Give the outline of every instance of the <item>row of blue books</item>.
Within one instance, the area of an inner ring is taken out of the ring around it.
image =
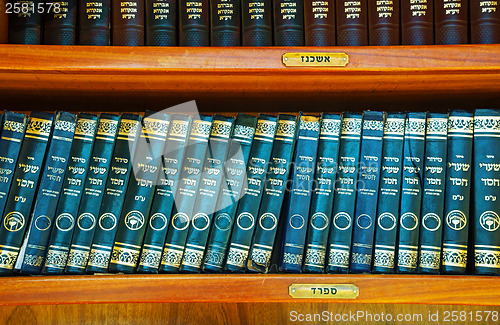
[[[114,272],[131,273],[266,272],[317,273],[361,273],[500,274],[500,161],[500,109],[478,109],[472,111],[387,113],[376,111],[290,115],[206,115],[148,112],[144,114],[88,114],[32,112],[30,116],[7,111],[1,116],[0,164],[0,274],[80,274]]]

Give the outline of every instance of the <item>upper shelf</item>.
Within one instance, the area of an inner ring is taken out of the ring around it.
[[[26,109],[63,106],[67,109],[140,110],[144,108],[159,109],[165,105],[193,99],[219,106],[208,109],[221,111],[230,109],[238,102],[238,110],[255,110],[255,103],[261,109],[271,108],[277,111],[300,108],[307,110],[332,110],[324,103],[336,103],[338,109],[363,109],[367,105],[400,109],[429,105],[437,107],[456,107],[456,105],[487,105],[500,100],[500,45],[406,46],[380,47],[336,47],[324,48],[312,47],[290,48],[276,47],[264,48],[108,47],[0,45],[0,99],[7,108]],[[349,64],[345,67],[284,67],[281,56],[288,52],[340,52],[349,55]]]

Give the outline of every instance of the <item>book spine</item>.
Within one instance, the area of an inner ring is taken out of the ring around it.
[[[205,157],[207,150],[209,137],[213,118],[210,116],[202,115],[192,122],[186,150],[182,164],[180,179],[177,191],[175,194],[175,203],[168,228],[159,270],[160,272],[177,273],[180,266],[184,252],[184,248],[190,223],[193,218],[194,207],[196,200]]]
[[[95,232],[86,269],[86,273],[102,273],[107,271],[111,255],[112,248],[117,231],[119,219],[125,198],[130,176],[132,164],[132,160],[139,133],[142,116],[134,114],[123,114],[121,117],[115,146],[112,157],[109,174],[106,184]]]
[[[65,272],[71,274],[84,274],[88,259],[97,221],[99,216],[99,212],[107,179],[118,127],[119,116],[117,115],[102,113],[100,117],[97,129],[96,138],[92,151],[87,174],[80,204],[75,228],[73,234],[66,267]]]
[[[213,122],[210,135],[207,152],[201,176],[201,180],[190,226],[188,230],[183,258],[179,269],[181,272],[198,273],[201,269],[210,229],[215,211],[216,204],[220,189],[224,174],[224,165],[229,148],[230,138],[233,130],[234,118],[230,117],[216,115]]]
[[[240,0],[211,0],[211,46],[241,46],[241,4]]]
[[[473,113],[465,111],[452,111],[449,116],[448,129],[448,144],[445,193],[445,210],[444,214],[446,223],[443,227],[443,239],[442,262],[441,271],[446,274],[465,274],[467,265],[468,238],[470,218],[470,191],[473,137]]]
[[[308,46],[334,46],[336,42],[335,27],[335,4],[333,0],[326,1],[304,1],[304,13],[305,45]]]
[[[434,45],[434,0],[419,0],[415,1],[411,0],[401,0],[400,4],[401,8],[401,37],[403,45]]]
[[[195,2],[190,0],[179,0],[180,13],[179,20],[179,40],[180,46],[193,46],[197,47],[202,46],[210,46],[209,14],[209,0],[200,0]]]
[[[69,0],[67,1],[57,1],[53,2],[53,7],[48,7],[44,18],[44,39],[43,43],[47,45],[75,45],[76,20],[77,8],[76,0]]]
[[[145,0],[146,12],[145,14],[146,18],[146,46],[177,46],[177,0]]]
[[[405,124],[405,113],[388,113],[384,128],[384,134],[382,154],[382,162],[379,195],[377,206],[377,223],[375,236],[372,273],[394,273],[396,243],[401,191],[403,151]]]
[[[403,158],[402,183],[399,223],[397,273],[415,273],[418,265],[417,260],[418,255],[419,227],[421,217],[421,201],[423,186],[423,173],[426,121],[426,113],[416,112],[407,113],[404,139]]]
[[[48,243],[53,225],[57,204],[62,186],[67,165],[76,124],[76,115],[66,112],[58,112],[55,117],[54,130],[50,140],[50,145],[45,160],[39,187],[32,214],[31,223],[21,249],[15,269],[20,269],[20,273],[32,274],[37,275],[41,273],[44,261]]]
[[[499,175],[500,167],[499,161],[500,153],[500,111],[492,109],[477,109],[474,118],[474,212],[475,219],[474,222],[474,246],[475,274],[490,275],[500,275],[500,220],[497,200],[500,195],[500,179]]]
[[[327,273],[347,273],[349,265],[351,240],[352,236],[352,221],[355,211],[355,205],[357,181],[358,165],[360,150],[360,143],[362,124],[362,113],[344,113],[341,131],[338,165],[338,169],[331,222],[334,227],[330,227],[328,259],[327,268]]]
[[[4,116],[3,112],[0,112],[0,137],[2,132],[4,121]]]
[[[27,119],[27,117],[23,114],[6,111],[3,125],[2,136],[0,140],[0,214],[3,214],[9,192],[20,152],[25,130]]]
[[[500,44],[500,7],[496,1],[469,0],[471,44]]]
[[[162,160],[162,172],[160,172],[150,213],[150,221],[147,227],[137,271],[139,273],[157,273],[160,264],[162,252],[174,202],[175,194],[178,186],[180,171],[182,165],[191,118],[184,115],[173,115],[171,124],[164,149]]]
[[[225,269],[232,272],[244,272],[255,227],[255,221],[258,214],[262,196],[273,145],[273,139],[275,135],[277,122],[277,117],[261,114],[258,119],[247,168],[247,181],[248,185],[244,192],[244,196],[240,199],[237,210],[235,224],[232,231],[227,258],[225,265]]]
[[[41,25],[42,27],[42,13],[38,11],[40,6],[43,10],[45,7],[44,3],[40,0],[30,0],[26,1],[20,0],[13,0],[6,3],[6,7],[1,10],[10,10],[9,12],[8,43],[13,44],[37,45],[42,44]],[[27,12],[23,12],[23,4],[27,4]],[[16,13],[16,7],[20,10]],[[11,3],[11,7],[7,5]]]
[[[442,229],[444,206],[447,142],[447,134],[448,114],[442,113],[428,113],[427,122],[425,152],[425,168],[423,176],[423,188],[421,208],[422,219],[420,225],[419,264],[419,273],[439,274],[441,262],[442,238]]]
[[[273,16],[271,1],[241,0],[242,12],[242,46],[273,46],[272,20]]]
[[[62,274],[66,265],[70,243],[76,220],[76,219],[91,156],[91,152],[94,140],[98,122],[98,117],[94,115],[85,113],[80,113],[78,117],[69,159],[66,171],[62,190],[59,199],[55,215],[55,226],[51,233],[47,253],[42,272],[45,274]]]
[[[400,45],[400,0],[379,0],[377,1],[369,1],[368,4],[369,39],[369,45],[374,46],[383,46]]]
[[[145,37],[144,32],[144,1],[130,1],[112,0],[112,46],[143,46]]]
[[[303,271],[309,273],[323,273],[324,269],[327,243],[333,207],[333,201],[338,161],[340,131],[341,127],[342,118],[340,114],[323,114],[321,120],[321,127],[317,153],[315,177],[314,187],[311,202],[309,217],[310,222],[308,226],[306,244],[306,250]]]
[[[158,174],[161,167],[161,159],[171,117],[165,113],[147,112],[142,122],[142,129],[135,145],[135,151],[132,165],[131,176],[119,220],[118,227],[109,265],[109,272],[133,273],[138,265],[141,247],[143,242],[146,226],[149,222],[149,215]]]
[[[273,0],[274,6],[274,45],[279,46],[304,46],[304,0]]]
[[[353,1],[336,0],[336,10],[337,32],[337,46],[364,46],[368,45],[368,29],[367,0]]]
[[[291,161],[294,148],[297,125],[297,117],[292,115],[280,114],[278,120],[275,139],[267,172],[268,177],[265,182],[259,213],[258,221],[255,227],[255,233],[252,242],[247,263],[247,268],[251,271],[263,273],[267,273],[269,269],[273,247],[287,186],[288,175],[291,168]]]
[[[79,21],[78,36],[78,45],[101,46],[109,46],[111,37],[110,35],[111,7],[111,0],[86,0],[78,2]]]
[[[286,217],[281,256],[280,270],[285,272],[300,273],[302,269],[303,258],[307,227],[309,223],[309,212],[311,201],[314,179],[314,172],[316,163],[320,126],[319,117],[302,115],[299,122],[299,127],[295,151],[292,166],[292,185]]]
[[[28,223],[34,197],[37,189],[40,173],[51,131],[53,120],[53,114],[41,112],[34,112],[29,119],[19,157],[13,178],[13,183],[9,192],[5,209],[1,222],[0,233],[0,275],[12,274],[14,266],[20,250],[27,223]]]
[[[379,189],[381,163],[383,140],[383,133],[385,114],[382,112],[366,111],[364,115],[359,162],[358,183],[353,228],[351,262],[350,269],[351,273],[370,273],[372,262],[375,224],[377,209],[377,204]]]
[[[435,44],[439,45],[460,44],[468,44],[468,0],[435,0],[435,7],[434,11],[435,17]]]
[[[257,119],[256,117],[240,113],[236,119],[232,138],[228,154],[224,168],[224,176],[225,180],[222,182],[216,207],[203,265],[203,270],[211,272],[220,272],[223,270],[227,248],[234,222],[239,202],[248,185],[246,181],[247,176],[246,169],[250,155],[251,146],[255,131]]]

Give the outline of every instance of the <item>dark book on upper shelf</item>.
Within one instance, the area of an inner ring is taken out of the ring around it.
[[[209,0],[200,0],[196,1],[186,0],[179,0],[179,46],[192,46],[196,47],[201,46],[210,46],[210,23]]]
[[[469,0],[470,24],[470,28],[471,44],[500,44],[500,7],[497,1]]]
[[[52,6],[53,7],[46,6],[46,10],[44,20],[44,38],[43,43],[47,45],[74,45],[76,37],[77,1],[75,0],[65,0],[67,1],[53,2],[60,5],[58,7]]]
[[[335,1],[331,0],[325,1],[312,1],[306,0],[304,3],[304,18],[305,40],[305,46],[334,46],[336,42],[335,25]]]
[[[468,43],[468,0],[434,0],[435,38],[435,45],[466,44]]]
[[[368,2],[369,41],[369,45],[374,46],[379,46],[400,45],[400,0],[373,0]]]
[[[177,34],[178,14],[177,0],[145,0],[145,23],[146,45],[149,46],[176,46],[178,42]]]
[[[274,45],[279,46],[304,46],[304,0],[273,0],[274,6]]]
[[[430,45],[434,44],[434,0],[401,0],[400,4],[401,24],[401,33],[402,45]]]
[[[35,45],[42,44],[42,29],[43,13],[38,10],[39,6],[44,7],[43,3],[39,0],[24,1],[22,0],[14,0],[10,1],[6,1],[6,6],[0,10],[5,10],[8,16],[9,21],[8,32],[8,43],[13,44],[18,44]],[[23,11],[23,3],[28,5],[27,11]]]
[[[144,15],[145,5],[144,1],[130,1],[112,0],[112,45],[117,46],[143,46],[145,39],[145,26]]]
[[[337,43],[338,46],[364,46],[368,45],[368,19],[367,6],[368,0],[350,1],[340,0],[336,0]]]
[[[241,0],[242,20],[242,46],[272,46],[273,44],[272,17],[273,19],[272,1]]]
[[[110,32],[111,6],[111,0],[83,0],[78,2],[78,45],[101,46],[105,46],[110,45],[111,31]]]
[[[211,15],[210,13],[211,21],[211,46],[241,46],[241,4],[240,0],[211,0]]]

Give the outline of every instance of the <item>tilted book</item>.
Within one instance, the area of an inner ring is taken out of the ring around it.
[[[140,132],[142,116],[134,114],[125,113],[121,116],[118,128],[118,132],[109,170],[109,175],[106,183],[97,223],[86,268],[86,273],[102,273],[107,271],[111,255],[112,248],[116,234],[123,204],[130,177],[133,159],[138,136]]]
[[[335,0],[321,1],[306,1],[304,3],[304,12],[305,46],[334,46],[336,42],[335,25]]]
[[[146,41],[145,45],[150,46],[176,46],[178,42],[177,32],[178,14],[177,0],[145,0],[145,27]]]
[[[143,46],[145,38],[144,23],[145,25],[144,16],[145,5],[144,1],[130,1],[112,0],[112,46]]]
[[[388,112],[384,127],[382,158],[379,195],[377,206],[377,217],[375,233],[372,273],[394,273],[396,244],[401,191],[403,152],[405,124],[406,113]]]
[[[44,31],[43,44],[50,45],[75,45],[76,36],[77,4],[77,0],[67,0],[54,3],[60,5],[56,8],[55,6],[45,6],[46,10],[44,18]]]
[[[46,155],[43,170],[41,177],[40,184],[31,217],[31,222],[21,248],[20,254],[15,266],[16,270],[20,269],[20,273],[32,274],[36,275],[41,273],[45,258],[47,247],[51,232],[53,227],[57,204],[63,183],[67,166],[70,156],[69,156],[76,125],[76,115],[68,112],[57,112],[55,117],[54,130],[51,136],[49,148]]]
[[[7,200],[0,227],[0,275],[12,274],[14,266],[20,250],[26,227],[30,219],[30,213],[38,185],[46,150],[51,132],[52,128],[54,115],[43,112],[33,112],[29,118],[26,128],[24,139],[19,156],[13,177],[13,182]]]
[[[297,117],[293,115],[279,114],[275,138],[267,172],[268,175],[265,183],[253,240],[249,253],[247,264],[247,268],[251,271],[263,273],[267,273],[269,269],[271,260],[271,256],[284,199],[287,188],[287,182],[292,163],[292,159],[298,125],[297,124]]]
[[[337,43],[338,46],[364,46],[368,45],[368,19],[367,6],[368,0],[350,1],[340,0],[336,0]]]
[[[441,262],[442,238],[442,230],[444,207],[446,166],[447,152],[447,135],[448,113],[429,113],[427,118],[424,171],[423,176],[423,186],[420,231],[419,258],[419,273],[439,274]]]
[[[211,10],[211,46],[241,46],[241,4],[240,0],[210,0]]]
[[[435,37],[435,44],[438,45],[461,44],[468,44],[468,0],[434,0]]]
[[[273,0],[274,6],[274,45],[279,46],[304,46],[304,0]]]
[[[473,134],[474,117],[472,112],[457,110],[450,112],[448,126],[448,144],[445,192],[445,207],[443,227],[443,239],[442,262],[441,271],[446,274],[466,274],[468,249],[469,231],[469,225],[471,221],[470,193],[471,189]]]
[[[296,273],[300,273],[302,269],[306,233],[309,222],[309,213],[314,182],[314,171],[315,171],[320,129],[320,124],[319,117],[310,115],[301,115],[299,122],[299,129],[297,134],[296,149],[293,157],[292,166],[290,171],[292,184],[289,200],[288,208],[285,217],[284,228],[284,235],[282,239],[282,247],[281,254],[280,271]]]
[[[105,46],[110,45],[111,37],[110,25],[111,17],[111,0],[83,0],[78,2],[78,45],[101,46]]]
[[[179,46],[210,46],[210,33],[209,24],[210,20],[209,18],[210,14],[209,9],[209,0],[200,0],[196,1],[186,0],[179,0]]]
[[[36,0],[28,2],[21,0],[8,1],[12,4],[11,8],[12,12],[8,14],[9,23],[8,30],[8,44],[16,44],[37,45],[42,44],[42,25],[43,13],[38,11],[38,5],[43,5],[42,1]],[[22,10],[23,3],[29,4],[26,12]],[[6,10],[7,6],[1,9],[2,10]],[[14,8],[18,7],[18,11]]]
[[[368,1],[369,42],[369,45],[374,46],[381,46],[400,45],[400,0],[376,0],[374,1]]]
[[[362,113],[352,112],[345,112],[343,116],[341,131],[337,178],[335,190],[333,208],[328,247],[328,252],[327,273],[347,273],[349,267],[353,220],[355,212],[355,205],[360,148],[362,124]]]
[[[238,204],[235,223],[232,232],[225,266],[225,270],[232,272],[244,272],[246,265],[249,251],[253,236],[262,196],[267,175],[267,167],[269,163],[273,146],[273,140],[276,132],[277,118],[274,116],[260,114],[258,120],[247,166],[247,179],[248,185],[243,195]]]
[[[434,45],[434,0],[401,0],[400,4],[401,20],[401,37],[403,45]]]
[[[233,228],[239,202],[248,186],[247,179],[248,175],[246,171],[248,164],[257,121],[257,117],[239,113],[236,120],[227,158],[224,167],[224,180],[221,185],[211,228],[210,236],[208,240],[203,266],[203,271],[216,272],[221,272],[223,269],[231,232]]]
[[[500,44],[500,9],[499,2],[497,1],[469,0],[470,24],[471,44]]]
[[[241,0],[242,20],[242,46],[273,46],[273,37],[272,22],[273,16],[272,1]]]
[[[342,119],[341,114],[323,113],[321,119],[321,126],[318,145],[316,162],[315,179],[309,215],[309,221],[305,249],[305,258],[303,267],[303,271],[307,273],[323,273],[324,269],[328,238],[332,215],[334,194],[336,183],[336,178],[338,162],[340,132]]]
[[[383,112],[369,111],[365,111],[364,115],[357,182],[356,205],[354,217],[352,239],[350,273],[370,273],[372,262],[374,236],[379,188],[381,163],[382,159],[383,134],[385,114]]]

